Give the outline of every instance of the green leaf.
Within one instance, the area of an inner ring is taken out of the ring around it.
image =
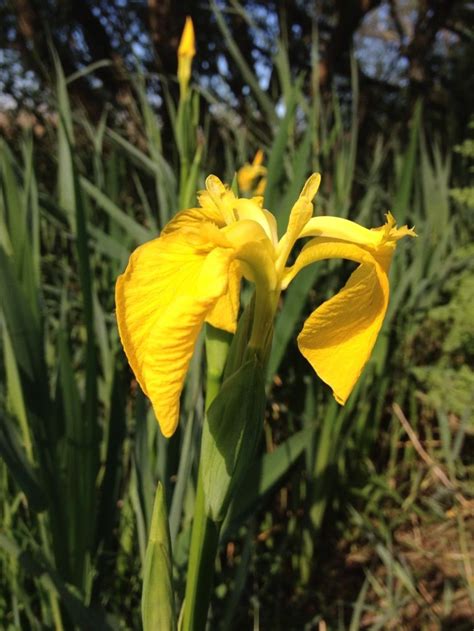
[[[303,79],[300,77],[291,93],[288,103],[286,105],[286,112],[283,120],[281,120],[278,131],[269,152],[268,173],[267,184],[265,190],[265,208],[271,209],[278,221],[280,230],[282,229],[280,216],[284,210],[277,201],[279,198],[279,187],[284,171],[284,154],[287,146],[290,133],[294,126],[295,122],[295,112],[300,94],[300,87]]]
[[[59,206],[66,211],[71,228],[75,231],[75,190],[73,164],[73,159],[71,148],[74,144],[72,115],[66,82],[59,58],[54,50],[53,56],[56,74],[56,88],[58,107],[59,120],[58,131],[58,162],[57,181]]]
[[[280,445],[273,452],[264,454],[260,460],[252,464],[246,475],[238,494],[234,496],[224,528],[223,538],[242,523],[248,515],[254,511],[262,499],[278,482],[288,471],[309,444],[314,433],[314,428],[310,427],[299,431]]]
[[[44,510],[47,504],[43,491],[37,481],[38,477],[38,472],[29,464],[26,453],[21,445],[20,438],[11,421],[2,415],[0,418],[0,453],[4,460],[12,476],[26,496],[31,509],[38,512]]]
[[[20,374],[10,337],[6,326],[2,326],[3,332],[3,350],[5,371],[6,375],[7,397],[9,408],[17,421],[22,435],[22,440],[29,462],[33,461],[33,451],[31,432],[27,415],[25,398],[22,386]],[[0,323],[3,323],[3,317],[0,317]]]
[[[122,227],[132,239],[133,239],[139,244],[149,240],[152,236],[152,232],[142,226],[117,206],[111,199],[92,183],[84,177],[79,178],[81,188],[85,192],[96,202],[98,206],[108,214],[110,218]]]
[[[224,382],[218,395],[210,406],[203,431],[201,461],[206,510],[213,521],[221,521],[224,517],[232,495],[240,484],[254,457],[262,427],[265,405],[264,375],[262,367],[255,357],[248,361],[234,374]]]
[[[26,575],[32,578],[38,578],[45,586],[53,588],[59,596],[75,628],[85,631],[92,629],[100,629],[104,631],[110,631],[117,626],[109,624],[105,611],[96,609],[88,608],[80,599],[67,585],[44,557],[38,549],[33,552],[22,551],[12,539],[0,533],[0,549],[4,550],[9,556],[21,565]]]
[[[121,489],[122,461],[123,444],[126,436],[126,404],[127,384],[121,363],[116,362],[110,394],[110,411],[107,426],[107,435],[106,442],[107,446],[104,475],[100,489],[100,496],[98,509],[96,542],[109,542],[111,547],[114,534],[114,529]]]
[[[410,138],[408,148],[404,156],[401,173],[398,184],[396,197],[393,206],[393,213],[400,225],[404,223],[406,218],[411,195],[415,172],[415,164],[420,130],[422,109],[421,100],[416,103],[414,114],[411,123]]]
[[[6,225],[12,246],[15,263],[18,271],[17,276],[21,279],[21,267],[27,242],[27,224],[23,210],[23,206],[21,198],[21,189],[14,172],[13,163],[13,157],[7,144],[2,140],[0,143],[0,171],[6,215]]]
[[[293,156],[291,178],[281,205],[278,209],[278,224],[283,231],[287,226],[291,210],[300,193],[309,174],[309,166],[311,163],[311,152],[313,143],[314,127],[312,119],[308,125],[308,129]],[[316,203],[318,202],[316,197]]]
[[[31,382],[36,384],[44,382],[45,371],[43,365],[42,348],[42,335],[40,325],[33,312],[15,274],[13,258],[6,255],[2,247],[0,247],[0,294],[2,298],[2,309],[18,367]]]
[[[277,318],[274,335],[274,340],[270,357],[267,374],[267,385],[270,384],[284,356],[289,340],[296,335],[295,330],[296,325],[300,319],[304,308],[306,304],[309,292],[314,283],[319,272],[318,266],[311,266],[306,269],[301,271],[298,275],[292,282],[284,298],[283,308]]]

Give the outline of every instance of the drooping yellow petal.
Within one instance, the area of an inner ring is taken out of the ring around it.
[[[163,229],[161,234],[168,234],[172,232],[184,230],[191,228],[199,228],[203,222],[209,222],[216,225],[219,229],[226,225],[220,212],[214,207],[210,206],[206,206],[202,208],[193,208],[181,211],[176,214]]]
[[[398,229],[392,216],[388,214],[386,224],[379,229],[368,230],[351,221],[332,217],[310,219],[300,236],[317,235],[306,244],[292,267],[285,269],[281,287],[286,288],[298,271],[310,263],[324,259],[341,258],[351,260],[360,264],[342,290],[334,297],[321,305],[307,320],[298,338],[298,344],[301,352],[308,360],[321,379],[330,385],[337,401],[344,404],[369,358],[384,319],[389,299],[388,272],[397,241],[405,236],[416,236],[413,230],[405,227]]]
[[[301,352],[322,380],[332,388],[334,396],[340,405],[345,403],[369,358],[383,322],[388,303],[389,288],[387,275],[375,261],[362,264],[355,270],[342,290],[335,296],[316,309],[306,321],[302,331],[298,337],[298,345]]]
[[[395,220],[391,213],[386,213],[387,222],[383,226],[369,230],[352,221],[336,217],[318,217],[310,219],[300,233],[300,237],[314,236],[304,247],[294,265],[283,272],[282,288],[286,288],[289,283],[300,270],[310,263],[328,258],[345,258],[360,263],[365,262],[373,257],[382,268],[388,273],[395,248],[398,241],[406,236],[416,237],[415,229],[405,226],[397,228]]]
[[[178,296],[161,314],[151,329],[146,348],[146,352],[140,366],[143,383],[142,387],[151,402],[162,432],[165,437],[170,437],[175,431],[179,418],[179,401],[185,378],[194,349],[197,338],[206,316],[213,304],[211,300],[192,298],[188,296]]]
[[[164,235],[139,247],[132,255],[126,270],[116,281],[116,310],[119,333],[129,362],[142,389],[150,399],[163,434],[170,437],[175,430],[179,416],[179,400],[185,377],[199,331],[205,319],[211,312],[219,298],[226,293],[228,272],[232,254],[231,250],[203,245],[200,249],[189,243],[185,235],[178,232]]]

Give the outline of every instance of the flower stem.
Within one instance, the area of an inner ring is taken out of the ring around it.
[[[220,528],[220,524],[213,521],[206,515],[204,492],[202,481],[201,464],[198,472],[197,489],[190,548],[184,605],[182,631],[204,631],[206,625],[214,575],[215,560],[218,548]],[[208,325],[206,331],[207,380],[205,408],[207,412],[212,402],[219,392],[230,340],[228,335]]]
[[[220,524],[214,522],[206,515],[203,488],[200,471],[199,471],[197,492],[191,542],[187,577],[182,631],[201,631],[205,629],[213,581],[215,561],[219,538]]]
[[[279,289],[271,292],[261,291],[257,288],[255,298],[255,307],[251,335],[249,342],[249,347],[254,349],[262,364],[266,364],[270,350],[273,330],[273,321],[280,293]]]

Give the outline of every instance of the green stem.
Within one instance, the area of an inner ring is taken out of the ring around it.
[[[263,291],[257,287],[255,295],[255,307],[249,346],[254,349],[263,365],[265,365],[267,361],[270,349],[273,326],[273,322],[280,294],[280,289],[271,292]]]
[[[178,105],[176,124],[176,137],[180,161],[179,192],[179,210],[185,209],[185,197],[186,185],[188,180],[189,170],[189,148],[188,135],[189,137],[188,121],[190,113],[189,110],[188,99],[181,96]]]
[[[190,550],[186,588],[182,631],[201,631],[205,629],[213,581],[215,561],[219,539],[220,524],[214,522],[208,518],[205,511],[204,493],[200,472],[199,475]]]
[[[195,506],[190,548],[184,605],[183,620],[181,631],[203,631],[206,625],[214,575],[215,560],[218,548],[220,528],[220,524],[213,521],[206,515],[204,492],[202,481],[201,466],[199,466]],[[206,329],[206,349],[208,368],[205,407],[206,413],[220,390],[221,380],[230,341],[228,335],[208,325]]]

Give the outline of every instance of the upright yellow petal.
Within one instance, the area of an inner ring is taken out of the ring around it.
[[[273,215],[261,207],[255,200],[261,198],[254,198],[250,199],[240,198],[235,201],[234,211],[237,221],[246,220],[248,219],[256,222],[263,228],[268,238],[273,242],[274,242],[276,230],[276,223]]]
[[[301,352],[322,380],[332,388],[334,396],[340,405],[345,403],[369,358],[383,322],[388,303],[389,288],[387,274],[375,261],[362,264],[353,272],[343,289],[335,296],[316,309],[306,321],[302,331],[298,337],[298,345]]]
[[[235,257],[240,263],[240,268],[244,276],[264,291],[273,291],[277,284],[277,279],[274,260],[275,252],[272,241],[268,237],[263,227],[258,222],[248,219],[241,220],[225,228],[221,232],[232,249]]]
[[[289,254],[294,244],[299,237],[302,230],[311,218],[313,211],[313,205],[312,201],[316,194],[319,188],[321,177],[319,173],[313,173],[306,182],[302,190],[298,199],[291,209],[287,230],[278,244],[277,253],[278,260],[277,267],[281,272],[286,263]]]
[[[291,211],[287,231],[293,241],[310,219],[313,212],[313,206],[312,202],[317,193],[318,192],[321,180],[321,175],[318,173],[313,173],[307,180],[303,188],[297,201]]]
[[[225,224],[229,225],[235,221],[234,206],[237,199],[231,189],[227,186],[215,175],[209,175],[206,179],[206,190],[198,193],[198,199],[201,206],[206,209],[215,209],[221,216]]]
[[[119,333],[129,362],[142,389],[150,399],[163,434],[170,437],[175,431],[179,416],[179,398],[198,334],[205,319],[211,312],[220,297],[226,293],[228,284],[227,277],[233,251],[204,244],[198,249],[195,243],[191,244],[181,232],[172,232],[139,247],[132,255],[126,270],[116,281],[116,310]]]

